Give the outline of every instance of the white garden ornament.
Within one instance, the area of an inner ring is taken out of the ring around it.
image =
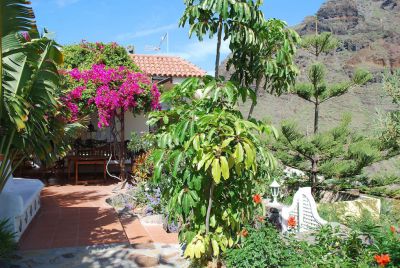
[[[289,217],[293,217],[296,221],[297,225],[295,229],[296,231],[301,232],[314,230],[328,223],[319,216],[317,209],[316,203],[311,193],[311,187],[303,187],[298,190],[294,196],[293,202],[291,206],[283,206],[281,209],[282,233],[288,231],[288,221]]]

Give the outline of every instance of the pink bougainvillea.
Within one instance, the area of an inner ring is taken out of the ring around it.
[[[115,68],[107,68],[103,65],[93,65],[91,69],[84,71],[79,71],[77,68],[67,72],[67,76],[77,85],[74,89],[68,92],[62,99],[70,114],[69,120],[76,120],[79,115],[79,105],[95,105],[97,109],[99,120],[98,127],[108,127],[112,117],[122,111],[130,111],[137,113],[160,109],[159,101],[160,97],[160,93],[156,85],[151,83],[150,79],[145,75],[141,73],[131,71],[122,66]],[[85,99],[82,97],[86,93]]]

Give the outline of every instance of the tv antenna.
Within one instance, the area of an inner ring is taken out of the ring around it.
[[[166,42],[167,50],[167,55],[169,52],[169,35],[167,31],[161,38],[158,46],[156,46],[146,45],[145,48],[146,51],[160,51],[163,43]]]

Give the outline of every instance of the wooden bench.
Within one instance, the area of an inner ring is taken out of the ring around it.
[[[92,182],[97,183],[102,181],[106,181],[107,175],[107,171],[106,167],[107,165],[107,161],[111,155],[111,151],[108,146],[103,146],[103,147],[83,149],[78,149],[74,151],[72,155],[68,156],[67,159],[68,179],[71,179],[71,165],[75,173],[75,184]],[[79,180],[79,165],[103,165],[103,180]]]

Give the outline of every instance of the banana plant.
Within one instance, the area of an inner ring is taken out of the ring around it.
[[[253,204],[252,197],[268,177],[269,173],[276,165],[274,157],[261,146],[262,137],[269,137],[277,134],[274,128],[259,121],[244,119],[237,107],[238,101],[254,95],[251,90],[239,87],[230,81],[226,82],[208,77],[202,79],[193,78],[185,80],[182,84],[163,94],[161,101],[172,105],[170,110],[150,113],[149,124],[158,126],[158,130],[155,134],[158,143],[152,157],[155,166],[154,179],[163,186],[165,197],[169,200],[168,213],[184,223],[184,227],[180,234],[181,242],[187,244],[185,256],[197,259],[213,256],[217,256],[227,248],[237,244],[241,228],[252,221],[256,208]]]
[[[58,120],[60,107],[57,97],[57,91],[60,79],[57,67],[64,60],[56,42],[52,40],[50,34],[45,30],[43,36],[38,33],[34,19],[34,15],[28,1],[19,0],[19,1],[6,0],[1,2],[0,12],[2,21],[1,28],[1,69],[2,73],[0,99],[0,124],[2,133],[0,143],[0,154],[3,155],[0,170],[0,193],[12,171],[11,164],[17,155],[27,155],[34,154],[43,159],[49,159],[54,157],[52,153],[55,140],[63,134],[64,128],[62,121]],[[13,165],[14,170],[24,158],[19,156],[19,161]]]

